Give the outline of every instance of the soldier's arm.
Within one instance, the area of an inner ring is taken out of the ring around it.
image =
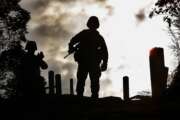
[[[109,57],[108,53],[107,46],[103,37],[101,35],[101,42],[102,52],[102,56],[103,62],[104,64],[108,64],[108,55]]]
[[[70,54],[71,50],[73,50],[76,45],[79,44],[81,38],[84,32],[85,31],[82,31],[76,35],[70,40],[69,47],[69,52]]]
[[[100,65],[101,68],[102,73],[103,71],[107,70],[108,62],[108,52],[106,44],[104,38],[100,36],[100,41],[101,49],[101,53],[102,57],[101,55],[102,62],[101,67]]]
[[[40,67],[43,69],[47,69],[48,68],[48,64],[43,60],[41,60],[40,63]]]
[[[40,54],[39,52],[37,56],[39,60],[39,64],[42,69],[47,69],[48,67],[47,63],[43,60],[44,56],[43,52],[40,52]]]

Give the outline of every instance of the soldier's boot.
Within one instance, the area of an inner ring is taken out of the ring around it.
[[[78,83],[77,86],[76,90],[77,94],[77,96],[82,97],[83,97],[84,90],[84,86],[80,83]]]
[[[99,83],[99,79],[94,79],[96,80],[91,80],[91,93],[92,93],[91,97],[94,98],[98,98],[99,97],[99,93],[98,95],[100,86]]]

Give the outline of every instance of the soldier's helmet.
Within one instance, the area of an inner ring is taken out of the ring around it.
[[[87,26],[91,29],[95,29],[99,28],[100,24],[99,23],[98,17],[94,16],[91,16],[88,21],[87,24]]]
[[[28,41],[26,45],[25,50],[35,50],[33,51],[37,50],[37,46],[35,41]]]

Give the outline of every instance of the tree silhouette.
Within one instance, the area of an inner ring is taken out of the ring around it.
[[[171,50],[172,49],[174,54],[177,58],[178,62],[180,62],[180,47],[179,43],[180,35],[180,1],[178,0],[157,0],[156,4],[155,2],[155,6],[154,8],[151,12],[149,16],[150,16],[150,18],[156,15],[164,15],[163,20],[169,24],[169,29],[168,27],[169,32],[172,37],[172,45],[170,45]]]
[[[158,0],[155,4],[155,6],[153,10],[151,12],[149,16],[150,18],[156,15],[164,15],[163,20],[168,23],[169,26],[168,29],[169,32],[172,37],[172,45],[171,43],[170,47],[173,51],[174,54],[177,59],[178,65],[177,67],[172,74],[172,82],[169,87],[166,94],[170,96],[180,96],[180,94],[178,92],[180,89],[180,1],[178,0]]]
[[[164,21],[168,22],[168,23],[170,27],[175,18],[179,16],[180,8],[180,1],[178,0],[157,0],[156,4],[155,2],[155,6],[154,8],[151,12],[149,16],[149,17],[153,17],[155,15],[164,15]]]
[[[1,0],[0,9],[0,96],[7,98],[15,94],[16,92],[15,90],[17,82],[18,72],[17,72],[20,66],[21,60],[25,52],[22,47],[21,42],[25,42],[26,40],[25,35],[27,32],[26,25],[30,18],[30,13],[25,10],[21,8],[19,4],[20,0]]]

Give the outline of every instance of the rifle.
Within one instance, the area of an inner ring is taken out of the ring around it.
[[[65,57],[64,55],[64,59],[65,59],[69,56],[74,53],[79,49],[79,45],[81,44],[78,43],[76,44],[75,45]]]
[[[65,56],[64,55],[64,59],[65,59],[73,53],[75,52],[75,50],[69,53]]]

